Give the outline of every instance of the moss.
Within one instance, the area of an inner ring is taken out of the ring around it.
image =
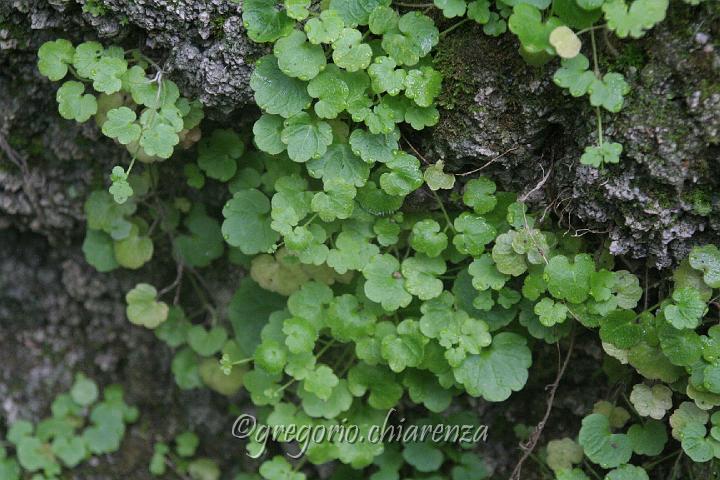
[[[481,33],[474,28],[463,28],[453,34],[445,37],[438,47],[434,60],[435,67],[443,76],[443,86],[442,91],[437,100],[438,106],[446,110],[460,109],[468,111],[476,107],[473,97],[475,91],[473,87],[474,81],[474,67],[466,60],[474,55],[469,52],[465,56],[464,49],[475,48],[472,38]]]

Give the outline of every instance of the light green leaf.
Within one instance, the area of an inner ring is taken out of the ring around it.
[[[66,81],[58,90],[56,96],[58,104],[58,111],[63,118],[70,120],[74,120],[81,123],[86,121],[97,112],[97,104],[95,96],[84,93],[85,88],[82,83],[75,81]]]
[[[157,327],[167,319],[169,311],[167,304],[157,301],[157,290],[151,285],[144,283],[140,283],[127,293],[125,298],[127,303],[126,314],[131,323],[153,329]]]
[[[332,130],[329,124],[325,122],[313,117],[307,113],[302,112],[284,121],[285,125],[281,135],[281,141],[287,145],[288,156],[294,161],[301,163],[306,162],[312,158],[319,158],[327,152],[327,148],[332,142]]]
[[[306,83],[301,80],[289,77],[282,72],[278,66],[278,61],[274,55],[266,55],[257,62],[250,80],[250,85],[255,93],[255,100],[258,106],[266,113],[280,115],[285,118],[289,118],[301,112],[311,104],[311,98],[306,91]]]
[[[295,29],[291,34],[276,41],[273,51],[276,58],[279,69],[285,74],[291,77],[295,77],[306,81],[311,79],[318,75],[325,67],[326,61],[324,52],[321,46],[309,43],[304,33]]]

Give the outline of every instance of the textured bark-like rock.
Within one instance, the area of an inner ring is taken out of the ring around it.
[[[516,43],[508,39],[495,40],[483,38],[477,26],[453,34],[439,45],[438,63],[445,76],[441,120],[427,144],[434,154],[461,170],[470,170],[505,154],[486,168],[505,188],[528,192],[549,172],[548,181],[529,198],[542,206],[552,206],[570,232],[605,231],[611,236],[610,252],[638,258],[649,257],[650,263],[662,268],[685,256],[691,245],[702,241],[717,241],[720,226],[715,191],[718,180],[714,173],[720,151],[720,53],[716,47],[720,29],[720,7],[710,2],[697,7],[672,4],[668,19],[650,33],[646,39],[621,41],[610,34],[599,42],[604,70],[622,71],[633,86],[624,108],[617,116],[603,112],[605,139],[622,143],[625,148],[621,162],[601,171],[578,164],[583,148],[596,142],[595,116],[585,98],[575,99],[564,95],[549,81],[557,61],[539,69],[524,65],[515,51]]]

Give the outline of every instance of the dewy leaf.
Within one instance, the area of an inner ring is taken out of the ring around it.
[[[280,9],[277,2],[273,0],[246,0],[243,5],[243,23],[247,31],[249,37],[256,42],[272,42],[292,32],[295,22],[289,18],[287,14],[284,10]]]
[[[310,42],[314,44],[318,44],[322,43],[329,44],[333,42],[339,37],[344,25],[343,20],[338,11],[332,9],[328,9],[322,11],[319,17],[312,18],[306,22],[304,29]]]
[[[580,52],[582,45],[582,43],[576,34],[571,29],[566,26],[559,26],[550,33],[549,40],[550,44],[554,47],[559,56],[564,59],[570,59],[576,57]]]
[[[624,97],[630,90],[630,86],[625,80],[622,74],[611,72],[604,75],[602,80],[595,78],[588,88],[590,95],[590,103],[594,106],[601,106],[611,112],[616,113],[620,111],[624,102]]]
[[[394,152],[399,149],[398,140],[400,136],[399,131],[395,130],[387,134],[372,134],[362,129],[355,129],[351,134],[349,140],[350,145],[356,155],[358,155],[366,162],[371,164],[376,162],[387,163],[393,160]]]
[[[374,62],[368,67],[368,73],[371,79],[373,92],[379,94],[386,92],[390,95],[396,95],[404,88],[404,81],[406,77],[406,71],[402,69],[396,69],[397,63],[392,58],[385,56],[375,57]]]
[[[144,283],[140,283],[127,293],[125,298],[127,303],[126,314],[131,323],[153,329],[157,327],[167,319],[169,311],[167,304],[157,301],[157,290],[151,285]]]
[[[205,173],[209,177],[224,182],[230,180],[235,174],[237,170],[237,162],[246,149],[244,143],[240,138],[237,133],[230,129],[215,129],[209,137],[205,137],[199,142],[198,151],[198,165]]]
[[[106,56],[102,56],[98,62],[94,66],[91,71],[91,77],[93,80],[93,88],[97,91],[109,94],[117,92],[121,89],[122,85],[121,78],[127,70],[127,61],[123,58],[118,58]]]
[[[369,299],[381,304],[386,311],[394,311],[401,307],[406,307],[413,298],[405,289],[403,276],[400,272],[400,265],[396,258],[387,254],[374,255],[363,268],[363,274],[366,279],[364,289],[365,293]]]
[[[140,136],[141,128],[139,124],[135,123],[136,115],[134,111],[124,106],[112,109],[106,113],[107,118],[102,127],[102,133],[111,138],[117,139],[119,143],[125,145],[138,140]]]
[[[330,9],[334,10],[340,13],[345,23],[349,27],[355,27],[359,25],[367,25],[368,23],[370,14],[379,6],[390,6],[390,0],[330,0]]]
[[[383,190],[390,195],[401,196],[407,195],[421,186],[423,181],[419,160],[413,156],[401,150],[398,150],[393,153],[393,159],[385,165],[390,169],[390,173],[383,173],[380,177],[380,185]]]
[[[222,226],[222,232],[225,239],[231,246],[238,247],[245,254],[252,255],[268,251],[281,236],[271,228],[270,215],[271,206],[267,197],[261,192],[255,189],[238,191],[225,205],[222,212],[225,219]]]
[[[307,89],[308,93],[314,98],[318,99],[314,106],[315,112],[319,118],[328,119],[336,118],[341,112],[347,108],[347,101],[350,94],[349,87],[342,77],[342,71],[334,65],[331,65],[309,82]]]
[[[116,203],[121,204],[125,203],[129,197],[131,197],[134,193],[132,188],[128,181],[128,175],[121,166],[115,166],[112,170],[111,176],[110,176],[112,184],[108,191],[113,197]]]
[[[605,142],[600,146],[586,146],[583,154],[580,159],[581,164],[593,166],[597,168],[606,163],[619,163],[621,154],[623,150],[623,146],[621,144],[613,142]]]
[[[665,306],[663,310],[666,319],[677,329],[695,329],[707,311],[707,304],[703,300],[700,293],[697,289],[690,287],[675,289],[672,295],[673,303]]]
[[[399,20],[399,16],[396,10],[390,7],[384,6],[379,6],[372,11],[369,17],[368,27],[371,32],[377,35],[382,35],[388,32],[396,30]]]
[[[482,216],[467,212],[462,212],[453,222],[456,233],[453,239],[453,244],[460,253],[474,256],[478,256],[485,251],[485,246],[494,240],[497,235],[496,229],[490,224]]]
[[[712,288],[720,288],[720,251],[717,246],[710,244],[705,246],[694,247],[690,253],[689,258],[689,262],[692,268],[704,272],[703,279],[706,285]]]
[[[412,248],[421,253],[425,254],[429,257],[437,257],[445,250],[448,244],[448,236],[443,232],[441,232],[440,224],[434,220],[430,219],[426,219],[416,222],[413,226],[409,241]]]
[[[444,162],[441,160],[426,168],[423,175],[426,183],[431,190],[436,191],[440,189],[453,189],[455,182],[455,176],[452,174],[448,174],[444,172]]]
[[[413,100],[418,105],[422,107],[428,107],[432,105],[435,98],[440,92],[442,83],[442,75],[431,67],[422,67],[419,69],[410,70],[404,80],[405,90],[405,96]]]
[[[398,22],[398,31],[389,31],[383,35],[382,44],[382,49],[400,65],[412,66],[418,63],[420,59],[429,53],[439,40],[439,33],[432,19],[418,12],[414,11],[403,15]]]
[[[310,176],[314,178],[322,178],[325,185],[340,182],[345,182],[353,185],[357,187],[362,187],[366,182],[370,174],[370,166],[357,156],[353,152],[348,144],[332,144],[323,155],[307,162],[307,170]]]
[[[524,49],[531,54],[546,53],[553,53],[553,48],[549,42],[549,38],[552,31],[563,23],[555,17],[550,17],[544,23],[540,10],[534,6],[527,3],[519,3],[514,6],[512,15],[508,18],[508,25],[511,31],[516,34]]]
[[[82,83],[75,81],[66,81],[58,90],[56,96],[58,104],[58,111],[63,118],[70,120],[74,120],[81,123],[86,121],[97,112],[97,102],[95,96],[88,94],[84,94],[85,88]]]
[[[476,214],[484,214],[492,211],[497,204],[497,200],[494,194],[496,190],[496,186],[493,181],[486,177],[481,177],[473,179],[466,183],[462,199],[464,204],[474,209]]]
[[[333,52],[332,57],[335,64],[340,67],[350,72],[367,69],[370,64],[372,57],[372,50],[369,44],[362,43],[362,35],[357,29],[349,28],[344,28],[337,39],[332,43]]]
[[[579,54],[571,59],[563,59],[561,63],[561,68],[557,70],[553,77],[554,84],[567,89],[573,97],[578,97],[587,94],[590,86],[596,79],[595,74],[589,70],[589,60],[583,54]]]
[[[544,271],[544,278],[548,286],[548,290],[555,298],[568,301],[572,303],[581,303],[586,300],[590,292],[590,279],[592,274],[595,270],[595,263],[590,255],[584,254],[577,254],[572,264],[564,255],[557,255],[551,258]]]
[[[138,226],[134,222],[131,226],[128,236],[114,243],[114,252],[116,260],[120,266],[131,269],[138,269],[151,259],[154,249],[153,243],[150,237],[141,234]]]
[[[482,396],[486,401],[497,402],[506,400],[512,392],[521,390],[527,381],[528,375],[528,369],[532,363],[531,353],[524,338],[514,333],[503,332],[496,335],[492,340],[492,345],[478,354],[468,356],[459,367],[454,369],[454,374],[456,381],[462,384],[470,395],[475,397]]]
[[[538,315],[541,324],[547,327],[551,327],[557,324],[563,323],[567,317],[568,313],[568,309],[567,306],[561,303],[556,303],[552,300],[546,297],[544,298],[534,306],[534,313]]]
[[[285,121],[285,125],[281,135],[281,141],[287,145],[288,156],[295,162],[303,163],[313,158],[318,158],[325,154],[327,147],[333,142],[331,126],[327,123],[311,116],[308,113],[302,112]]]
[[[263,115],[257,120],[253,126],[254,141],[256,146],[261,150],[272,155],[276,155],[281,153],[285,150],[286,146],[281,140],[281,132],[283,128],[283,118],[278,115],[261,114]]]
[[[490,254],[485,253],[473,260],[468,269],[468,273],[472,276],[472,286],[477,290],[482,292],[489,289],[500,290],[505,284],[509,280],[510,276],[499,272],[496,267]]]
[[[606,0],[602,5],[602,9],[605,15],[607,22],[608,29],[614,31],[617,36],[625,39],[628,35],[634,38],[638,38],[644,35],[646,31],[650,29],[655,25],[665,19],[666,12],[669,4],[669,0],[633,0],[629,8],[625,0]]]
[[[276,41],[274,45],[274,53],[277,58],[278,66],[282,72],[291,77],[295,77],[306,81],[311,79],[318,75],[325,67],[326,63],[325,54],[321,46],[309,43],[304,33],[295,29],[291,34]]]
[[[630,439],[624,434],[612,434],[610,428],[608,417],[599,413],[595,413],[583,418],[582,425],[579,435],[579,443],[583,448],[588,459],[606,469],[614,468],[629,461],[632,455],[632,449],[630,443]]]
[[[58,40],[45,42],[38,51],[38,68],[41,74],[53,81],[61,80],[67,74],[68,66],[72,64],[75,51],[72,43],[65,39],[56,39]]]
[[[289,77],[282,72],[274,55],[266,55],[257,62],[250,80],[250,85],[254,92],[257,105],[267,113],[280,115],[286,119],[301,112],[311,104],[311,98],[306,91],[306,83],[298,79]]]

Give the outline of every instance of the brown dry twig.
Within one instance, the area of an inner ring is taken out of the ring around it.
[[[503,157],[507,154],[519,148],[519,145],[515,145],[515,146],[509,149],[497,156],[493,158],[480,167],[476,169],[463,173],[455,174],[458,176],[466,176],[471,174],[476,173],[482,170],[496,161]]]
[[[524,452],[522,456],[516,465],[510,477],[510,480],[520,480],[520,475],[523,464],[532,453],[536,446],[552,410],[557,390],[564,374],[574,349],[575,331],[573,330],[571,334],[569,347],[561,365],[560,362],[560,356],[559,343],[557,344],[558,352],[558,373],[553,383],[546,386],[550,391],[547,400],[547,407],[544,415],[542,419],[537,425],[527,441],[519,445]]]

